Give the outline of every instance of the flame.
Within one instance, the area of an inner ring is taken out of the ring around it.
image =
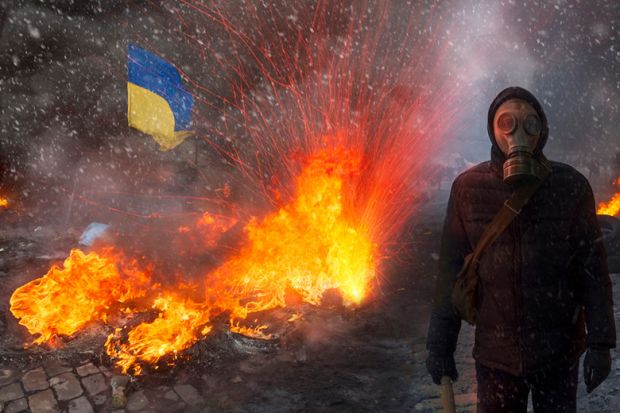
[[[360,172],[360,154],[342,147],[332,149],[325,149],[311,156],[296,182],[297,196],[293,201],[262,221],[253,220],[246,227],[249,242],[239,253],[209,275],[205,281],[207,296],[217,306],[224,304],[226,311],[232,311],[232,318],[244,319],[251,313],[284,306],[287,287],[294,289],[308,303],[319,304],[324,291],[337,288],[341,293],[346,304],[359,304],[368,293],[369,283],[376,274],[376,245],[371,241],[368,230],[355,225],[344,209],[344,186]]]
[[[174,292],[154,283],[149,271],[139,271],[138,266],[110,248],[86,254],[75,248],[61,267],[53,266],[46,275],[17,289],[11,297],[11,311],[35,338],[34,343],[50,342],[56,335],[71,336],[92,321],[106,322],[117,312],[139,312],[147,310],[136,298],[152,299],[151,308],[159,314],[153,322],[143,322],[128,332],[124,338],[122,329],[118,328],[109,336],[105,345],[106,350],[123,372],[141,373],[141,363],[154,364],[164,356],[172,354],[172,361],[178,352],[187,348],[211,331],[210,319],[221,314],[229,313],[233,331],[260,337],[269,337],[266,324],[250,327],[240,323],[253,313],[286,306],[285,296],[291,288],[307,303],[319,304],[326,290],[339,289],[346,305],[359,304],[368,294],[371,280],[375,277],[377,245],[372,242],[368,230],[355,224],[352,213],[345,208],[346,189],[360,173],[361,153],[341,146],[326,148],[308,157],[296,183],[297,192],[295,198],[275,212],[261,220],[254,218],[246,225],[247,243],[236,255],[204,277],[204,299],[199,301],[192,297],[195,285],[176,285]],[[195,225],[211,227],[219,221],[208,213]]]
[[[194,224],[194,226],[182,225],[177,228],[177,233],[185,235],[185,239],[189,240],[198,248],[206,247],[211,248],[216,247],[222,236],[235,225],[240,221],[237,218],[214,214],[209,212],[204,212]],[[191,253],[192,251],[184,251]]]
[[[146,295],[149,282],[149,273],[138,270],[135,262],[125,262],[121,255],[108,248],[98,253],[92,252],[87,254],[77,249],[72,250],[62,267],[53,265],[47,274],[24,285],[15,290],[10,299],[10,309],[21,325],[25,326],[31,334],[39,336],[32,342],[39,344],[50,340],[57,335],[70,336],[86,326],[90,321],[106,321],[111,307],[116,303],[121,304]]]
[[[9,204],[8,199],[4,197],[0,196],[0,207],[4,208],[8,208]]]
[[[105,345],[107,353],[113,358],[124,373],[134,366],[134,374],[140,374],[141,368],[137,361],[155,363],[162,357],[172,353],[176,357],[177,352],[188,347],[211,330],[211,326],[205,325],[209,320],[204,304],[197,303],[184,297],[169,293],[165,293],[157,298],[153,305],[153,309],[159,312],[158,318],[151,323],[142,323],[129,332],[126,345],[120,339],[121,329],[116,329],[115,333],[109,336]]]
[[[206,211],[197,222],[196,227],[201,235],[202,240],[207,246],[212,247],[216,246],[221,236],[225,233],[239,221],[237,219],[224,216],[217,216]]]
[[[601,202],[597,209],[597,214],[602,215],[607,215],[614,216],[619,214],[620,210],[620,191],[614,194],[609,202]],[[620,178],[618,178],[615,184],[620,187]]]
[[[241,189],[260,206],[269,205],[271,213],[249,219],[244,227],[245,244],[221,246],[222,236],[240,220],[256,214],[259,207],[243,205],[234,218],[207,212],[195,222],[178,227],[170,245],[179,256],[188,257],[226,247],[227,260],[199,278],[194,286],[163,286],[155,283],[150,270],[142,272],[118,253],[72,251],[63,269],[53,267],[47,275],[18,289],[11,299],[11,310],[37,339],[36,343],[50,342],[55,335],[70,335],[97,319],[117,329],[107,339],[106,350],[123,372],[139,373],[145,365],[173,358],[212,330],[215,318],[228,317],[231,330],[260,337],[270,337],[269,326],[262,321],[259,312],[300,303],[320,304],[326,292],[339,291],[344,305],[358,305],[372,295],[380,260],[398,248],[396,238],[421,201],[428,176],[433,173],[426,162],[443,141],[464,104],[459,98],[467,94],[460,77],[448,76],[446,81],[438,71],[449,47],[438,47],[434,35],[417,36],[417,13],[407,26],[404,41],[394,41],[393,26],[403,17],[390,11],[389,2],[377,2],[375,7],[322,0],[314,7],[293,7],[301,12],[288,29],[269,19],[250,1],[248,13],[229,15],[217,2],[185,0],[180,3],[207,24],[217,24],[232,41],[229,58],[218,58],[218,74],[231,88],[224,96],[188,79],[199,91],[195,97],[208,107],[225,108],[204,138],[244,178]],[[114,315],[145,312],[156,311],[157,319],[133,327],[114,324]],[[233,189],[227,184],[215,191],[224,211],[234,210]],[[79,307],[69,328],[61,327],[69,307]],[[207,44],[198,37],[189,36],[200,45]],[[260,27],[260,34],[243,30]],[[210,47],[201,45],[201,56]],[[82,263],[88,257],[97,264]]]
[[[188,347],[209,331],[209,319],[225,312],[230,314],[232,331],[268,339],[267,327],[264,323],[253,328],[239,323],[255,312],[286,306],[285,296],[288,288],[294,289],[308,303],[319,304],[323,293],[329,289],[338,289],[347,304],[360,303],[367,294],[370,282],[375,274],[376,248],[365,231],[355,227],[349,220],[343,207],[343,185],[359,173],[361,155],[340,146],[323,150],[309,158],[297,181],[297,196],[292,202],[261,221],[255,218],[245,227],[249,242],[236,255],[211,273],[206,275],[204,281],[206,296],[203,304],[172,295],[156,300],[154,308],[160,311],[160,317],[152,323],[140,325],[129,333],[126,341],[122,344],[118,334],[109,338],[106,347],[109,355],[115,359],[118,366],[125,372],[134,367],[134,375],[139,372],[138,362],[153,363],[166,354],[175,353]],[[211,215],[205,215],[208,224],[213,224]]]

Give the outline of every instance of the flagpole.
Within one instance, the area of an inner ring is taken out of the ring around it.
[[[199,140],[197,136],[195,138],[195,166],[197,170],[198,168],[198,142]]]
[[[67,211],[64,224],[65,228],[68,226],[71,214],[74,201],[77,183],[77,181],[78,173],[76,172],[74,176],[74,179],[72,193],[70,199],[69,205]]]

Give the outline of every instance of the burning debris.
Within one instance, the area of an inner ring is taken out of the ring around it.
[[[425,168],[428,151],[438,147],[455,118],[457,91],[453,86],[415,63],[426,58],[442,59],[442,55],[422,56],[426,45],[405,42],[390,50],[380,47],[380,37],[390,44],[394,34],[388,30],[390,19],[400,19],[385,6],[377,6],[377,10],[319,2],[313,12],[303,16],[312,27],[308,32],[303,24],[289,27],[265,26],[260,38],[244,35],[239,28],[256,26],[238,23],[215,3],[185,2],[194,15],[220,27],[233,39],[231,62],[226,62],[231,97],[207,92],[209,99],[218,96],[226,106],[210,133],[220,138],[208,142],[237,168],[249,199],[271,209],[238,205],[231,207],[229,186],[225,194],[227,209],[203,212],[194,225],[174,225],[174,230],[156,241],[160,250],[175,250],[180,258],[189,260],[204,253],[221,251],[227,235],[242,226],[241,242],[225,254],[219,254],[212,268],[182,268],[167,264],[156,248],[138,253],[122,247],[124,235],[120,232],[115,243],[106,237],[94,242],[89,252],[74,248],[62,266],[54,265],[47,274],[16,289],[10,299],[12,313],[34,338],[32,343],[56,348],[94,324],[103,325],[107,336],[105,352],[123,373],[140,374],[144,367],[173,363],[185,350],[224,326],[234,333],[265,340],[275,337],[273,325],[266,321],[271,310],[337,302],[351,308],[370,298],[379,284],[380,262],[391,253],[390,246],[418,205],[426,184],[420,176],[433,173]],[[296,34],[293,51],[282,47],[281,33]],[[241,133],[248,139],[228,146],[222,140]],[[264,82],[249,91],[245,84],[256,77],[256,69]],[[412,79],[425,86],[415,90],[399,84]],[[377,27],[376,39],[365,34],[364,23]],[[343,27],[336,28],[330,19],[346,17]],[[267,18],[257,10],[244,18]],[[379,68],[383,64],[393,69],[389,77]],[[336,43],[328,40],[338,32]],[[299,317],[294,310],[287,319]],[[247,70],[247,58],[254,61]],[[245,125],[242,133],[235,125]]]
[[[150,279],[148,274],[137,269],[134,263],[126,262],[122,255],[111,248],[106,248],[97,253],[91,252],[87,254],[77,249],[72,250],[62,267],[53,265],[47,274],[17,289],[11,297],[10,303],[12,312],[28,330],[32,334],[39,335],[33,340],[33,344],[54,343],[58,336],[71,336],[83,328],[90,322],[107,320],[114,305],[122,305],[126,302],[145,296]]]
[[[174,289],[156,282],[151,266],[143,266],[110,247],[87,253],[74,249],[61,267],[53,266],[46,275],[17,289],[11,297],[11,311],[35,338],[33,343],[57,346],[59,336],[73,336],[93,321],[116,327],[104,346],[108,354],[124,372],[141,373],[140,363],[156,364],[161,357],[181,352],[212,331],[211,319],[229,313],[231,330],[252,336],[266,337],[267,325],[243,325],[251,315],[287,305],[287,293],[290,289],[304,302],[318,305],[326,291],[338,290],[347,305],[358,304],[367,296],[377,269],[377,247],[371,241],[368,229],[357,227],[343,204],[351,179],[360,173],[360,155],[354,151],[338,146],[321,151],[308,159],[297,181],[297,196],[291,203],[261,220],[253,219],[246,225],[247,243],[237,254],[203,278],[200,283],[188,284],[179,283]],[[128,330],[118,323],[131,316],[153,310],[157,315],[154,320],[142,322]],[[210,215],[203,215],[196,226],[215,223]]]
[[[620,213],[620,178],[618,178],[615,183],[615,184],[619,189],[612,197],[608,202],[601,202],[597,209],[597,214],[602,215],[616,216]]]

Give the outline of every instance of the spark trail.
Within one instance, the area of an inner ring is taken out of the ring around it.
[[[434,173],[427,160],[442,146],[460,111],[465,90],[451,74],[442,73],[450,40],[441,35],[441,12],[434,6],[417,10],[384,2],[346,4],[337,1],[289,2],[281,10],[265,2],[243,2],[244,10],[235,12],[224,2],[183,0],[169,11],[179,19],[180,34],[195,47],[197,59],[213,58],[207,67],[228,86],[224,92],[211,89],[187,76],[204,111],[195,114],[204,121],[201,136],[222,156],[231,161],[244,181],[242,191],[251,201],[242,206],[241,216],[255,216],[244,224],[244,243],[218,267],[198,276],[199,283],[159,284],[155,280],[169,275],[123,265],[129,252],[73,251],[62,267],[55,266],[43,277],[17,289],[11,298],[11,311],[40,343],[77,333],[90,321],[106,322],[117,329],[107,339],[106,350],[124,372],[140,373],[142,366],[175,355],[212,331],[211,320],[227,313],[231,328],[260,337],[266,326],[242,327],[240,323],[252,314],[286,305],[286,289],[293,289],[306,303],[319,304],[325,291],[338,289],[346,305],[358,305],[380,288],[381,262],[389,257],[404,226],[422,202],[429,177]],[[201,235],[204,251],[218,243],[222,233],[238,222],[236,217],[218,219],[208,211],[191,227],[179,226],[174,237]],[[68,300],[81,289],[87,291],[84,310],[68,323],[59,323],[58,301]],[[115,312],[138,313],[149,309],[159,314],[154,321],[141,323],[127,332],[113,324]],[[220,38],[203,38],[191,27],[218,27]],[[107,289],[108,280],[133,284],[122,290]],[[227,55],[222,55],[216,48],[217,41],[226,41]],[[36,301],[41,297],[49,297],[44,314]]]

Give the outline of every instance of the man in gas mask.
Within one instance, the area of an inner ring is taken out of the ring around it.
[[[478,384],[478,413],[526,412],[528,395],[531,390],[535,412],[575,412],[579,357],[586,350],[583,371],[587,391],[591,392],[608,376],[611,366],[610,350],[616,343],[611,284],[606,265],[606,257],[596,216],[592,191],[586,179],[571,166],[547,160],[542,153],[548,134],[547,118],[538,100],[526,89],[510,87],[501,92],[491,104],[488,114],[488,132],[492,143],[491,160],[473,167],[456,178],[449,199],[440,252],[440,278],[436,305],[431,317],[427,340],[427,369],[437,385],[445,375],[456,381],[458,375],[453,355],[462,321],[455,314],[451,299],[451,288],[467,256],[475,249],[486,228],[507,200],[524,185],[536,188],[521,209],[483,251],[477,260],[475,299],[476,329],[473,353]]]

